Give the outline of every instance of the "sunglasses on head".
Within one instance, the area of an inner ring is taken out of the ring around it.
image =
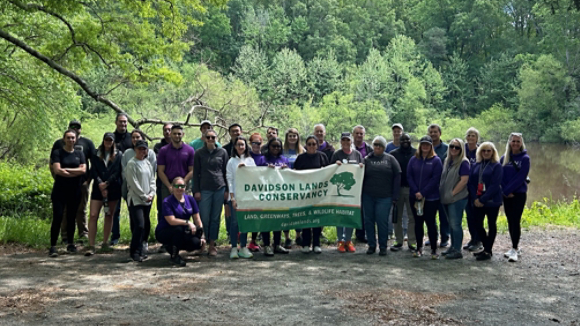
[[[185,189],[186,187],[186,185],[182,184],[174,184],[173,187],[179,189]]]
[[[456,145],[449,145],[449,148],[452,149],[461,150],[461,147]]]

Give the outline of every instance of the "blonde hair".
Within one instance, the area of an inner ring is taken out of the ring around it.
[[[476,154],[476,162],[479,163],[483,161],[483,158],[481,152],[486,149],[491,149],[493,150],[493,154],[491,160],[492,163],[496,163],[499,162],[499,158],[497,150],[494,144],[490,142],[483,142],[478,148]]]
[[[506,145],[506,150],[504,156],[503,166],[505,166],[510,163],[511,159],[511,148],[510,144],[514,136],[519,137],[521,140],[521,144],[520,151],[522,152],[526,149],[523,137],[521,133],[511,133],[508,139],[508,141]]]
[[[458,159],[453,160],[452,165],[455,166],[460,164],[464,161],[468,161],[466,157],[465,150],[465,144],[462,140],[458,138],[454,138],[449,142],[449,146],[453,144],[455,142],[459,143],[460,149],[460,154],[458,155]],[[451,151],[450,147],[448,147],[447,156],[444,163],[444,170],[448,166],[451,155]]]
[[[300,138],[300,134],[296,128],[290,128],[286,131],[285,136],[283,148],[283,152],[286,153],[290,150],[290,146],[288,140],[288,136],[290,133],[295,134],[298,136],[295,150],[297,154],[301,154],[305,152],[304,148],[301,144]]]
[[[479,132],[476,128],[472,127],[471,127],[466,131],[465,138],[466,136],[466,140],[468,135],[473,133],[474,134],[477,136],[477,140],[478,142],[480,138],[480,134]]]
[[[416,151],[415,156],[418,159],[422,159],[422,154],[421,147],[422,143],[420,142],[418,146]],[[437,156],[434,150],[434,146],[432,144],[426,143],[429,144],[431,146],[431,150],[427,157],[427,159]]]

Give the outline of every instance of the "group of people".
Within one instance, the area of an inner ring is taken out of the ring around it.
[[[263,251],[264,255],[287,254],[293,245],[289,229],[270,232],[253,232],[248,243],[248,234],[239,232],[236,210],[235,175],[254,165],[301,170],[317,169],[333,164],[356,164],[365,170],[361,201],[361,230],[336,227],[339,252],[355,252],[353,232],[359,242],[368,242],[367,254],[387,255],[388,240],[394,230],[394,241],[390,251],[401,251],[405,241],[414,258],[423,256],[424,245],[430,247],[430,257],[437,260],[441,254],[448,259],[463,258],[462,250],[473,252],[477,260],[490,260],[497,231],[496,222],[502,203],[508,220],[512,247],[505,255],[509,261],[517,261],[519,256],[520,222],[526,200],[530,162],[521,133],[511,133],[502,158],[492,142],[479,143],[479,132],[474,128],[467,129],[465,140],[454,138],[447,144],[441,141],[441,127],[433,123],[415,149],[400,123],[392,125],[393,141],[388,143],[384,137],[377,135],[370,144],[365,142],[366,130],[360,125],[340,135],[340,149],[336,150],[326,139],[326,130],[323,124],[315,125],[313,131],[303,142],[297,129],[289,128],[281,139],[275,127],[268,128],[266,141],[258,132],[243,137],[242,125],[235,123],[228,127],[230,142],[223,146],[218,141],[218,135],[210,121],[205,120],[200,123],[201,136],[188,144],[183,141],[183,126],[168,124],[163,125],[163,139],[151,150],[140,130],[127,131],[127,115],[121,113],[116,116],[116,130],[112,133],[105,133],[101,144],[96,148],[90,140],[81,136],[81,123],[73,119],[62,138],[55,142],[51,155],[51,170],[55,180],[52,194],[53,208],[50,256],[58,256],[56,245],[61,227],[63,242],[67,242],[67,252],[77,252],[74,242],[75,218],[81,236],[87,236],[89,243],[85,256],[94,255],[98,216],[103,207],[105,218],[102,251],[118,242],[121,198],[127,203],[132,234],[129,258],[139,262],[147,258],[151,224],[149,216],[153,199],[157,197],[158,220],[155,236],[175,264],[185,266],[186,262],[179,254],[181,250],[206,252],[211,256],[217,256],[216,242],[219,232],[221,214],[225,210],[226,225],[231,247],[230,258],[253,258],[253,252]],[[303,253],[321,253],[322,227],[297,230],[294,242]],[[464,246],[462,223],[464,210],[471,239]],[[84,218],[91,180],[90,220],[87,227]],[[425,225],[429,240],[423,243]],[[448,248],[439,254],[438,247]],[[261,236],[263,249],[257,244]]]

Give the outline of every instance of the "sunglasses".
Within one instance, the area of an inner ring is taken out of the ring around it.
[[[490,153],[494,151],[491,149],[482,149],[481,152],[484,153]]]
[[[378,143],[374,143],[373,146],[376,147],[383,147],[382,144]]]
[[[217,136],[206,136],[206,139],[212,139],[212,140],[217,138],[215,137]]]
[[[256,145],[259,146],[263,143],[259,142],[251,142],[252,145]]]
[[[461,150],[461,147],[459,146],[453,145],[449,145],[449,147],[450,149]]]
[[[305,145],[309,146],[317,146],[317,143],[311,142],[310,142]]]
[[[279,149],[282,147],[279,145],[270,145],[271,148],[275,149]]]
[[[184,185],[178,184],[174,184],[173,187],[179,189],[185,189],[186,187],[186,185],[182,184]]]

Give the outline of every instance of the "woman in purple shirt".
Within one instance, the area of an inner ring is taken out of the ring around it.
[[[464,250],[475,251],[481,250],[482,246],[481,242],[478,237],[477,232],[477,225],[472,209],[472,205],[466,205],[465,209],[467,220],[468,229],[471,237],[470,241],[462,247]],[[465,147],[465,155],[469,162],[471,168],[475,165],[476,161],[476,154],[478,146],[479,136],[479,132],[475,127],[471,127],[466,131],[465,140],[466,140]]]
[[[256,166],[267,166],[271,168],[287,168],[289,164],[288,159],[282,155],[282,141],[277,137],[269,140],[267,146],[268,150],[262,161],[256,161]],[[264,252],[266,256],[272,256],[276,253],[285,254],[289,254],[288,250],[281,246],[281,231],[273,231],[274,235],[274,249],[270,244],[270,231],[266,232],[262,232],[262,237],[264,245]]]

